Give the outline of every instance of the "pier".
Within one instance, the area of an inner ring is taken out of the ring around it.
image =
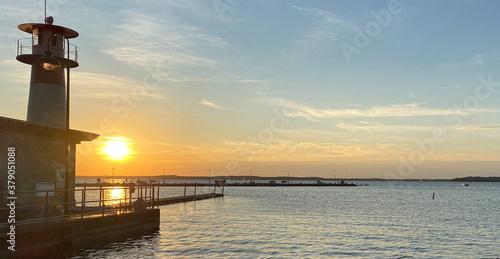
[[[223,197],[224,185],[214,185],[207,194],[207,188],[203,188],[203,194],[193,186],[183,186],[183,195],[171,196],[162,195],[166,190],[157,184],[141,184],[115,185],[109,186],[104,183],[97,185],[78,184],[75,190],[66,190],[74,195],[75,200],[67,204],[58,201],[54,198],[60,190],[37,191],[33,193],[38,199],[39,205],[19,206],[15,208],[15,224],[10,224],[4,220],[0,226],[0,242],[2,246],[0,253],[0,258],[50,258],[56,255],[60,256],[62,252],[71,253],[75,250],[97,244],[102,244],[119,241],[128,238],[157,232],[160,227],[160,206]],[[11,209],[3,207],[0,210],[0,217],[7,218]],[[8,193],[2,192],[0,196],[0,200],[5,201]],[[10,241],[15,252],[8,249]],[[64,207],[68,207],[68,211],[64,211]]]
[[[152,206],[161,206],[170,204],[181,203],[200,200],[210,199],[214,198],[223,197],[224,195],[225,194],[217,193],[210,193],[206,194],[201,194],[195,195],[181,196],[166,198],[156,200],[151,203]]]

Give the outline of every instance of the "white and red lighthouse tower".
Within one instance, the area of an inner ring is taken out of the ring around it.
[[[78,37],[79,34],[75,31],[65,27],[53,25],[53,17],[47,17],[44,23],[25,23],[18,26],[19,29],[27,33],[32,34],[30,38],[22,39],[18,40],[17,51],[17,60],[23,63],[31,65],[31,76],[27,117],[27,122],[40,125],[57,128],[65,129],[66,121],[66,96],[64,68],[71,68],[78,67],[78,47],[69,44],[69,39]],[[43,63],[44,58],[51,58],[60,64]]]

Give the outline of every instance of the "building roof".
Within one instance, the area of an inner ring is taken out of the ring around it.
[[[31,130],[39,132],[43,132],[59,134],[64,134],[65,129],[56,128],[35,124],[26,121],[4,117],[0,116],[0,129],[17,130],[15,131],[23,129],[26,130]],[[77,144],[83,141],[91,141],[100,136],[94,133],[76,130],[71,129],[71,141],[77,143]]]

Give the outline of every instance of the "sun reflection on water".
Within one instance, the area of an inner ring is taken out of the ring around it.
[[[121,200],[121,204],[124,205],[126,196],[126,192],[124,188],[120,187],[113,187],[110,189],[106,189],[105,194],[105,198],[106,200],[105,205],[119,205]]]

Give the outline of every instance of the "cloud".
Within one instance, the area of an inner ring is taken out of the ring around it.
[[[222,79],[225,81],[236,83],[267,83],[267,81],[266,80],[254,79],[246,78],[241,76],[235,75],[229,75],[228,74],[227,79]]]
[[[281,98],[265,98],[264,102],[271,105],[284,107],[286,111],[284,114],[290,117],[304,118],[313,121],[317,121],[322,119],[341,118],[364,118],[387,117],[403,117],[426,116],[440,116],[453,114],[464,115],[462,116],[483,112],[490,112],[493,110],[479,109],[441,109],[422,107],[422,104],[417,103],[401,104],[395,104],[387,106],[374,106],[362,109],[361,108],[349,109],[318,108],[298,103]]]
[[[164,80],[174,82],[204,82],[231,83],[265,83],[269,82],[267,80],[255,79],[248,78],[236,75],[230,75],[225,75],[210,77],[199,77],[201,78],[189,77],[179,76],[173,77],[170,75],[166,75],[166,77],[161,79]]]
[[[475,55],[472,59],[472,63],[471,61],[470,65],[480,65],[484,63],[483,58],[484,55],[482,54],[479,54]]]
[[[150,66],[153,64],[159,64],[170,69],[178,69],[200,67],[217,67],[220,63],[215,59],[208,56],[209,50],[224,48],[228,45],[223,39],[206,33],[200,28],[184,23],[175,20],[169,16],[160,18],[144,14],[134,11],[120,11],[122,17],[123,23],[112,26],[114,32],[106,38],[108,47],[102,51],[115,59],[130,65],[136,65],[144,67]]]
[[[207,106],[218,109],[225,110],[229,110],[229,109],[220,105],[219,105],[207,100],[208,99],[202,99],[199,104]]]
[[[441,64],[441,67],[449,68],[460,67],[470,67],[483,65],[485,63],[492,60],[494,58],[500,54],[500,53],[478,53],[480,54],[476,54],[473,56],[464,60],[454,63],[445,63]]]
[[[466,126],[455,128],[458,130],[477,130],[492,129],[496,129],[500,128],[500,125],[490,125],[488,126]]]
[[[224,143],[227,148],[237,150],[243,161],[245,160],[250,161],[307,161],[316,161],[338,157],[346,158],[349,157],[357,157],[372,153],[372,150],[358,143],[339,143],[325,142],[303,141],[296,142],[285,140],[275,140],[271,143],[266,144],[254,142],[224,141]]]
[[[218,82],[241,83],[263,83],[263,80],[248,78],[242,76],[227,74],[228,69],[224,69],[227,64],[234,61],[226,55],[220,55],[220,51],[227,51],[231,46],[225,39],[211,34],[205,27],[190,24],[194,21],[183,21],[179,16],[171,15],[158,16],[142,13],[136,10],[122,10],[117,15],[120,20],[110,27],[111,34],[103,34],[104,39],[102,52],[116,60],[129,65],[143,68],[158,67],[155,77],[165,81],[174,82]],[[171,2],[171,9],[186,11],[182,6],[183,2]],[[196,71],[211,71],[211,73],[192,73]],[[202,12],[197,9],[192,12]],[[209,74],[210,76],[203,76]]]
[[[235,161],[322,161],[329,160],[333,158],[352,159],[362,157],[386,156],[388,151],[380,152],[380,147],[375,146],[369,147],[359,143],[340,142],[340,143],[321,141],[301,141],[275,140],[271,143],[265,144],[256,142],[225,140],[216,145],[195,145],[177,144],[158,142],[139,142],[135,144],[137,153],[151,157],[156,157],[155,161],[197,162],[216,161],[222,162]]]
[[[135,143],[136,152],[141,155],[147,156],[149,160],[152,158],[153,163],[164,163],[162,162],[171,163],[173,162],[178,163],[184,163],[205,162],[209,161],[216,162],[225,162],[234,159],[233,156],[237,154],[237,150],[230,146],[224,145],[198,145],[180,144],[160,142],[143,141]]]
[[[136,95],[141,99],[145,98],[166,99],[166,96],[159,94],[157,90],[145,87],[142,83],[135,80],[123,77],[102,74],[83,72],[75,72],[77,71],[71,73],[72,79],[71,81],[72,85],[72,96],[77,98],[98,99],[113,99],[118,98],[123,95]]]
[[[348,23],[334,15],[330,12],[326,10],[321,9],[314,7],[304,8],[306,7],[300,7],[293,5],[293,8],[302,12],[313,15],[314,16],[322,18],[323,21],[330,24],[343,25],[344,25]]]
[[[292,7],[297,10],[303,13],[319,18],[316,22],[311,28],[309,32],[305,34],[303,39],[296,40],[296,43],[302,48],[311,49],[315,49],[319,45],[325,45],[327,42],[339,40],[342,36],[338,33],[343,29],[352,27],[349,23],[340,18],[329,11],[321,9],[314,7],[300,7],[293,5]]]
[[[107,139],[111,140],[122,141],[129,143],[133,143],[133,141],[129,139],[121,137],[108,137],[102,136],[104,137],[100,137],[99,140],[102,141],[104,140],[102,139]]]
[[[25,84],[29,86],[30,78],[30,66],[22,63],[18,61],[15,59],[8,59],[6,60],[2,60],[0,64],[1,64],[2,72],[0,73],[0,77],[3,77],[9,81],[13,83]]]
[[[3,21],[22,22],[44,22],[44,7],[43,2],[19,1],[14,1],[16,2],[4,3],[0,11],[1,18]],[[50,10],[52,11],[50,15],[57,17],[61,13],[57,12],[60,10]],[[18,30],[15,26],[13,29]]]
[[[360,132],[360,131],[372,133],[387,133],[391,132],[395,133],[408,132],[426,132],[430,131],[436,127],[430,126],[416,126],[396,124],[390,125],[391,124],[373,123],[346,123],[338,119],[333,126],[333,127],[351,132]]]

